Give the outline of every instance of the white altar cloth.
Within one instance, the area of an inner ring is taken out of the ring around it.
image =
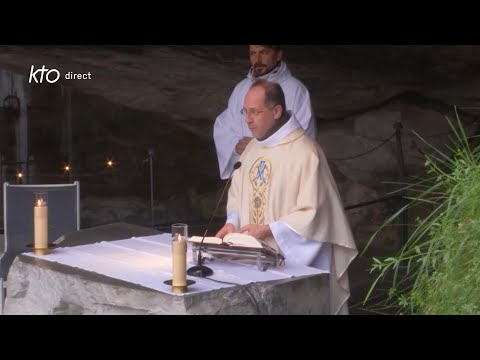
[[[189,291],[184,294],[173,294],[169,285],[164,284],[164,281],[172,279],[171,240],[171,234],[161,234],[152,236],[138,237],[114,241],[105,241],[93,244],[70,247],[61,247],[53,249],[45,256],[36,256],[32,252],[23,254],[44,260],[55,262],[93,272],[139,285],[174,295],[183,296],[195,293],[239,285],[243,285],[255,282],[275,280],[315,275],[325,273],[315,268],[289,264],[287,258],[284,267],[270,268],[266,271],[262,272],[258,270],[256,265],[217,259],[206,263],[215,273],[207,278],[187,277],[197,283],[188,287]],[[189,245],[187,256],[187,268],[196,265],[192,260],[191,249]],[[228,282],[233,284],[220,283],[216,281]]]

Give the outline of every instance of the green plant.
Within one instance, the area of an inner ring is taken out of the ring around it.
[[[420,139],[430,146],[432,153],[425,155],[426,177],[418,178],[413,184],[403,184],[402,190],[408,194],[408,204],[389,217],[370,239],[369,245],[383,227],[392,224],[399,214],[406,210],[420,205],[428,211],[425,216],[416,219],[413,231],[396,256],[379,259],[374,257],[371,271],[379,272],[365,299],[364,304],[372,300],[372,290],[389,275],[391,283],[384,298],[376,303],[377,307],[393,306],[399,314],[480,314],[480,146],[472,146],[472,138],[468,138],[455,107],[456,125],[447,118],[453,131],[452,145],[447,147],[448,151],[442,151],[431,145],[416,133]]]

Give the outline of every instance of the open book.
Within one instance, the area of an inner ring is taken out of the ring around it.
[[[245,248],[264,249],[274,254],[278,254],[278,251],[277,251],[263,241],[256,238],[250,235],[241,233],[231,233],[226,235],[225,235],[223,240],[217,237],[205,237],[204,241],[204,245],[217,245],[234,248],[237,247],[241,248]],[[202,236],[193,236],[189,238],[190,242],[199,244],[202,240]]]

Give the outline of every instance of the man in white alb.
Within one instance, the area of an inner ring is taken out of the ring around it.
[[[230,97],[227,109],[216,118],[213,132],[219,167],[220,177],[225,180],[230,176],[234,165],[237,161],[252,137],[252,133],[246,125],[243,117],[240,113],[246,93],[254,81],[258,79],[263,79],[279,83],[283,90],[286,100],[286,109],[294,114],[302,127],[311,138],[317,139],[316,124],[311,104],[309,91],[300,80],[293,77],[286,63],[282,61],[283,51],[280,45],[249,45],[249,54],[251,67],[246,78],[237,84]]]
[[[246,147],[240,159],[242,166],[234,172],[228,195],[226,224],[215,236],[222,238],[231,232],[245,232],[257,238],[264,240],[283,254],[288,262],[322,269],[330,274],[330,314],[349,314],[347,301],[350,295],[347,268],[358,253],[336,185],[325,156],[319,144],[308,136],[294,115],[290,115],[286,110],[285,97],[279,84],[263,80],[257,80],[251,87],[245,98],[243,109],[245,120],[254,137]]]

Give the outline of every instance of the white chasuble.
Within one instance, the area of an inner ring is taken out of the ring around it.
[[[240,227],[250,224],[269,224],[274,236],[266,239],[267,243],[283,253],[287,262],[305,258],[305,265],[317,267],[320,259],[325,258],[325,249],[332,249],[328,256],[330,275],[330,305],[332,314],[344,314],[348,312],[346,302],[350,295],[347,268],[357,253],[356,247],[337,187],[324,154],[319,144],[306,135],[307,134],[293,116],[283,127],[265,141],[252,140],[241,157],[242,167],[235,171],[229,193],[227,206],[228,222],[235,224],[237,232]]]

